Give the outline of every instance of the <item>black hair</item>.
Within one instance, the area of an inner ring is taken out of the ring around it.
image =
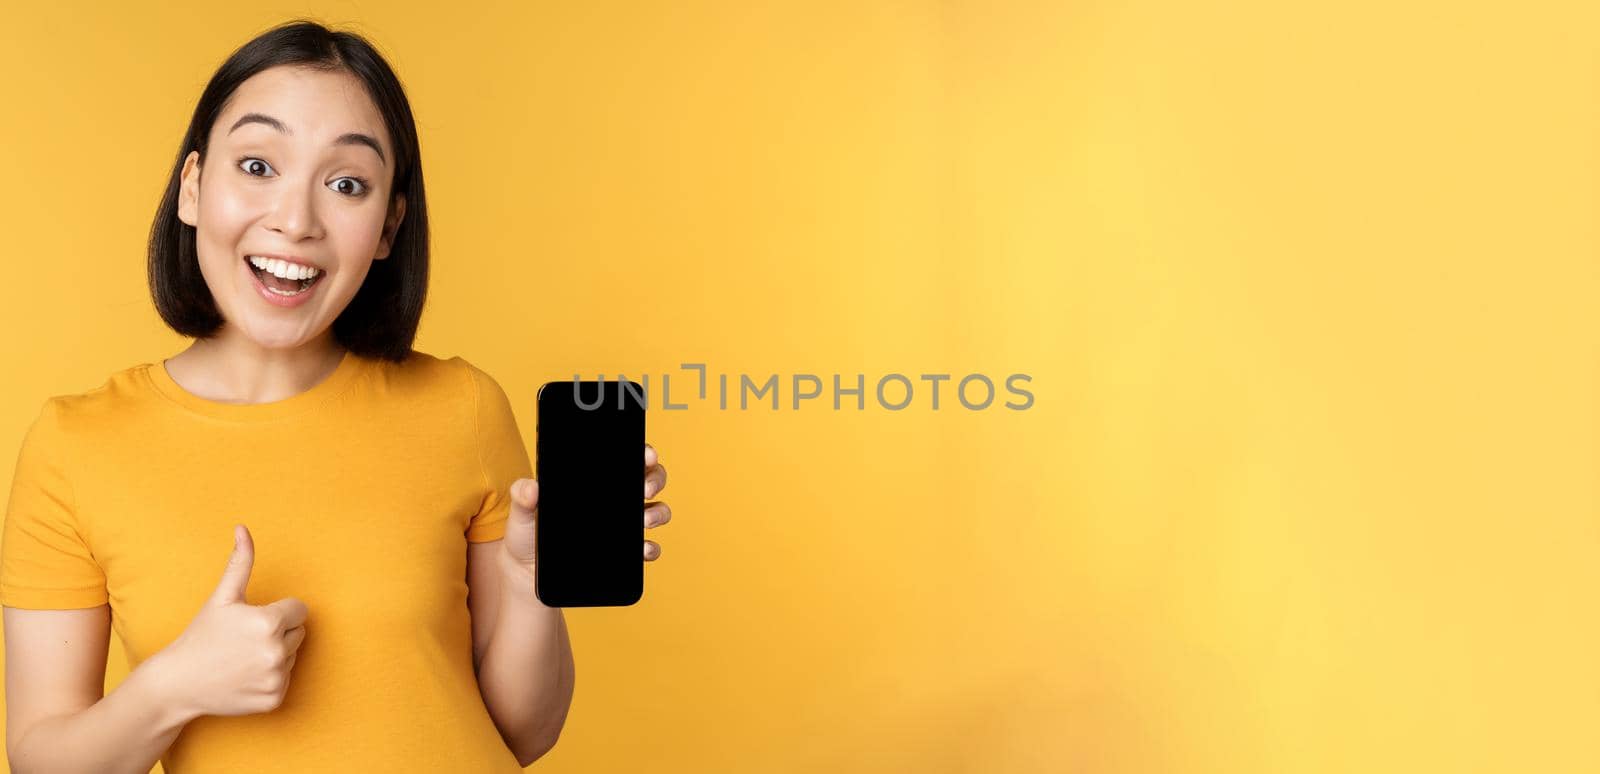
[[[148,282],[157,311],[168,326],[182,335],[204,339],[213,335],[225,324],[197,263],[196,229],[178,218],[178,203],[184,162],[191,151],[197,151],[204,166],[210,130],[237,87],[255,74],[278,65],[293,65],[325,71],[346,71],[362,81],[385,122],[395,154],[392,196],[403,194],[407,205],[387,259],[374,261],[360,289],[332,325],[334,340],[355,354],[403,362],[411,352],[426,296],[429,264],[429,234],[418,138],[410,106],[399,79],[379,52],[360,34],[330,29],[314,21],[298,19],[275,26],[240,47],[218,68],[199,98],[151,229],[148,250]]]

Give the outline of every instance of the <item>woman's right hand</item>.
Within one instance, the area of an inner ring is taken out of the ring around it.
[[[255,546],[247,528],[239,524],[235,528],[235,546],[219,584],[184,631],[159,654],[165,662],[165,681],[189,714],[231,716],[269,712],[280,706],[287,690],[298,649],[305,636],[306,605],[297,598],[287,597],[263,606],[248,605],[244,597],[253,564]]]

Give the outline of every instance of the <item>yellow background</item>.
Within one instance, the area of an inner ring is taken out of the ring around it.
[[[1349,3],[632,2],[507,4],[183,3],[10,7],[0,43],[0,205],[6,262],[0,443],[11,455],[45,396],[96,387],[113,370],[173,354],[186,343],[160,324],[146,293],[144,238],[195,100],[216,64],[264,27],[302,13],[370,35],[397,67],[417,112],[434,229],[435,274],[418,348],[468,357],[506,386],[531,449],[536,385],[573,374],[666,373],[689,361],[732,375],[1032,374],[1033,409],[965,411],[944,391],[940,409],[833,411],[825,399],[801,409],[653,411],[648,432],[671,472],[672,523],[650,534],[665,547],[635,608],[569,611],[579,677],[563,739],[536,771],[987,772],[1569,772],[1600,770],[1600,561],[1597,501],[1597,11],[1589,3]],[[126,672],[115,642],[108,685]]]

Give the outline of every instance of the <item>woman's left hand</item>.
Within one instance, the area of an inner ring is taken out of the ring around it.
[[[503,542],[507,557],[519,566],[524,567],[530,572],[534,570],[536,554],[536,533],[535,524],[537,516],[538,490],[537,480],[527,478],[514,481],[509,490],[512,502]],[[643,511],[643,528],[650,529],[666,523],[671,519],[671,510],[665,502],[649,502],[650,498],[657,496],[666,487],[666,468],[660,462],[656,450],[647,443],[644,450],[644,497],[646,501]],[[643,545],[643,561],[654,561],[661,556],[660,544],[646,539]]]
[[[665,502],[648,502],[650,498],[658,495],[665,487],[667,478],[665,467],[661,465],[656,450],[647,442],[644,453],[645,470],[644,489],[644,497],[646,501],[644,511],[644,527],[648,529],[656,527],[669,521],[671,517],[671,510]],[[661,551],[659,544],[649,540],[644,540],[643,559],[647,561],[653,561],[659,558]]]

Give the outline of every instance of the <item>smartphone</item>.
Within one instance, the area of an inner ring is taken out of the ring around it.
[[[645,397],[643,388],[633,381],[571,381],[546,382],[537,392],[536,475],[540,489],[537,509],[535,589],[540,602],[551,607],[627,606],[638,602],[643,593]]]

